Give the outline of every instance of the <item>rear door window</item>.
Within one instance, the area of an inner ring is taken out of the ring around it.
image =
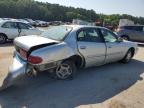
[[[30,25],[22,23],[18,23],[19,27],[22,29],[28,29],[32,28]]]
[[[78,41],[87,42],[103,42],[101,36],[99,34],[98,30],[93,28],[89,28],[81,30],[78,34]]]

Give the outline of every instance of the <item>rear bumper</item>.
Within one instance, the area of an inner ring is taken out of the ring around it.
[[[14,79],[20,77],[22,75],[23,75],[28,71],[27,66],[27,62],[23,60],[16,54],[14,56],[13,64],[10,66],[9,73],[13,74],[12,75],[13,80]]]
[[[28,62],[24,60],[20,57],[19,56],[19,55],[15,53],[13,59],[13,64],[10,66],[8,75],[6,76],[3,82],[2,87],[0,87],[0,91],[1,90],[5,89],[14,84],[17,82],[19,82],[19,80],[27,75],[31,74],[29,73],[35,74],[39,71],[42,71],[53,68],[56,66],[57,62],[45,64],[43,65],[34,66],[27,63]]]
[[[4,89],[12,85],[22,77],[25,76],[26,73],[30,71],[31,70],[27,68],[27,62],[26,62],[19,57],[19,56],[15,54],[13,59],[13,63],[10,67],[9,72],[5,79],[4,79],[1,89],[0,87],[0,91],[2,89]]]

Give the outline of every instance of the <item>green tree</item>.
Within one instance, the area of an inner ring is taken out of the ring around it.
[[[134,21],[135,23],[144,24],[144,18],[142,17],[136,17],[129,15],[125,14],[121,15],[117,14],[110,15],[98,14],[93,10],[88,10],[81,8],[77,8],[71,7],[61,6],[57,4],[53,4],[47,3],[39,2],[32,0],[0,0],[0,17],[17,18],[31,18],[35,20],[38,19],[48,21],[72,21],[72,19],[76,19],[76,18],[92,22],[94,22],[98,20],[102,22],[104,21],[105,22],[112,25],[118,25],[120,19],[128,19]]]

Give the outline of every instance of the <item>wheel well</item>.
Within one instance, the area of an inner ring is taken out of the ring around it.
[[[72,60],[75,64],[77,68],[83,67],[85,65],[85,61],[84,60],[81,56],[77,55],[74,55],[65,60]]]
[[[7,35],[3,33],[0,33],[0,34],[5,36],[6,38],[7,39],[8,39]]]
[[[128,50],[132,51],[132,58],[134,56],[135,52],[135,48],[132,47]]]

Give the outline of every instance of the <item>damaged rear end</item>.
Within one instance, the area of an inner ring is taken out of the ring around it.
[[[27,68],[27,62],[23,60],[16,54],[14,54],[13,63],[10,67],[9,72],[5,79],[4,78],[3,84],[1,88],[2,89],[4,89],[10,86],[16,82],[16,81],[22,77],[24,77],[25,73],[29,71]]]
[[[44,59],[39,56],[35,56],[31,55],[32,52],[38,49],[48,46],[53,45],[57,43],[58,42],[50,39],[47,39],[43,37],[35,36],[29,36],[27,37],[20,37],[16,38],[14,42],[15,48],[15,50],[13,58],[13,64],[10,66],[8,75],[6,77],[3,82],[3,84],[1,88],[0,89],[2,90],[12,85],[27,74],[31,73],[35,74],[35,66],[37,66],[37,65],[42,63]]]

